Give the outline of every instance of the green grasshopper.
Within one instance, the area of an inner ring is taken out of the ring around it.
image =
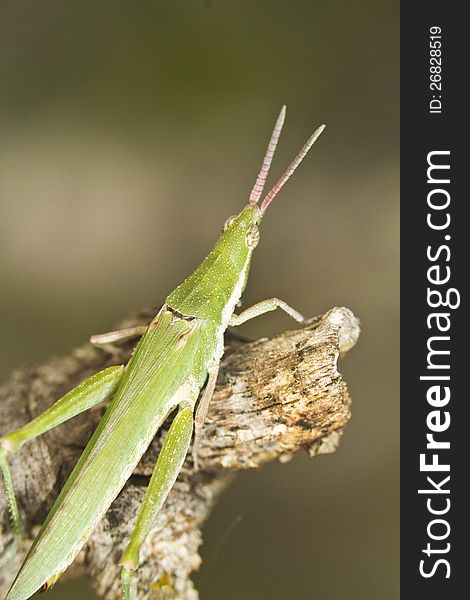
[[[53,586],[76,556],[97,524],[121,490],[163,423],[171,413],[176,412],[159,455],[130,540],[120,560],[124,599],[131,599],[132,573],[139,567],[139,551],[179,473],[188,451],[194,430],[193,457],[197,469],[197,447],[208,406],[216,384],[219,365],[224,349],[224,334],[228,326],[237,326],[261,314],[280,308],[297,321],[304,322],[302,315],[281,300],[274,298],[258,303],[236,315],[234,311],[246,286],[252,255],[260,236],[258,227],[269,205],[293,173],[323,130],[324,124],[316,130],[279,180],[258,206],[285,118],[287,107],[283,106],[275,125],[263,162],[246,207],[238,214],[226,220],[221,235],[208,255],[192,274],[168,296],[162,308],[147,327],[124,330],[91,337],[92,343],[106,345],[121,339],[142,336],[128,365],[110,367],[96,374],[69,392],[46,411],[24,426],[0,438],[0,464],[5,484],[16,544],[21,540],[21,524],[7,459],[28,441],[112,396],[110,404],[46,518],[6,596],[6,600],[25,600],[37,591]]]

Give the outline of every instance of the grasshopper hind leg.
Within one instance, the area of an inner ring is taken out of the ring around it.
[[[122,567],[121,574],[121,579],[123,594],[123,600],[131,600],[131,586],[133,570],[129,568]]]
[[[114,366],[106,369],[94,375],[67,393],[52,406],[37,417],[22,427],[0,437],[0,470],[2,474],[14,537],[13,543],[0,558],[0,566],[10,559],[19,547],[23,538],[20,514],[18,505],[15,495],[10,469],[7,458],[19,451],[24,444],[77,415],[103,401],[115,392],[124,372],[124,366]]]
[[[141,547],[148,535],[155,521],[157,515],[165,501],[181,469],[189,447],[193,430],[193,411],[189,405],[181,406],[170,427],[161,450],[137,518],[136,524],[129,543],[122,556],[120,562],[122,568],[121,573],[124,600],[132,600],[132,575],[139,565],[139,556]]]
[[[8,547],[2,557],[0,557],[0,567],[7,563],[15,554],[21,543],[23,538],[21,520],[18,505],[14,491],[11,475],[5,451],[0,446],[0,469],[2,473],[9,510],[11,523],[14,536],[12,544]]]

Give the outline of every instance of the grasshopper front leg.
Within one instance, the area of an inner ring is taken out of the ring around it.
[[[14,492],[11,475],[7,459],[21,448],[27,442],[39,436],[75,416],[103,401],[115,392],[124,372],[124,366],[114,366],[106,369],[94,375],[70,391],[47,410],[24,426],[0,437],[0,470],[2,471],[15,539],[13,551],[22,540],[22,530],[19,511]]]
[[[248,308],[238,315],[233,314],[229,322],[229,326],[237,326],[242,324],[249,320],[266,313],[280,308],[298,322],[302,323],[306,320],[301,314],[285,302],[277,298],[272,298],[260,302]],[[219,363],[209,374],[207,385],[198,404],[195,417],[195,433],[192,453],[195,469],[198,469],[197,453],[200,439],[201,430],[206,418],[210,401],[214,392],[219,370]]]
[[[140,548],[148,535],[157,515],[174,484],[184,462],[189,446],[193,429],[193,409],[187,405],[183,405],[179,410],[171,425],[161,450],[141,507],[139,513],[136,524],[129,543],[120,560],[124,600],[131,600],[131,585],[132,573],[138,568]]]
[[[256,317],[277,309],[280,308],[295,320],[300,323],[304,323],[306,320],[300,313],[285,302],[277,298],[272,298],[260,302],[248,308],[238,315],[233,314],[229,322],[229,326],[238,326]]]

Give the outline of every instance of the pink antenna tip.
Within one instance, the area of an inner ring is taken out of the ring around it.
[[[286,105],[283,105],[280,112],[270,139],[263,162],[255,183],[250,194],[249,201],[249,205],[255,205],[259,200],[263,192],[264,188],[271,164],[283,126],[286,114]]]
[[[269,205],[279,192],[300,164],[310,149],[314,144],[325,128],[324,124],[316,129],[285,172],[265,197],[261,205],[261,212],[264,213]]]

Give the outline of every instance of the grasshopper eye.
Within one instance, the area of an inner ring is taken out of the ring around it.
[[[254,249],[258,244],[260,237],[260,233],[258,228],[256,225],[252,225],[247,229],[246,236],[246,243],[249,249]]]
[[[238,217],[238,215],[233,215],[226,220],[223,227],[223,232],[227,231],[227,230],[235,221]]]

